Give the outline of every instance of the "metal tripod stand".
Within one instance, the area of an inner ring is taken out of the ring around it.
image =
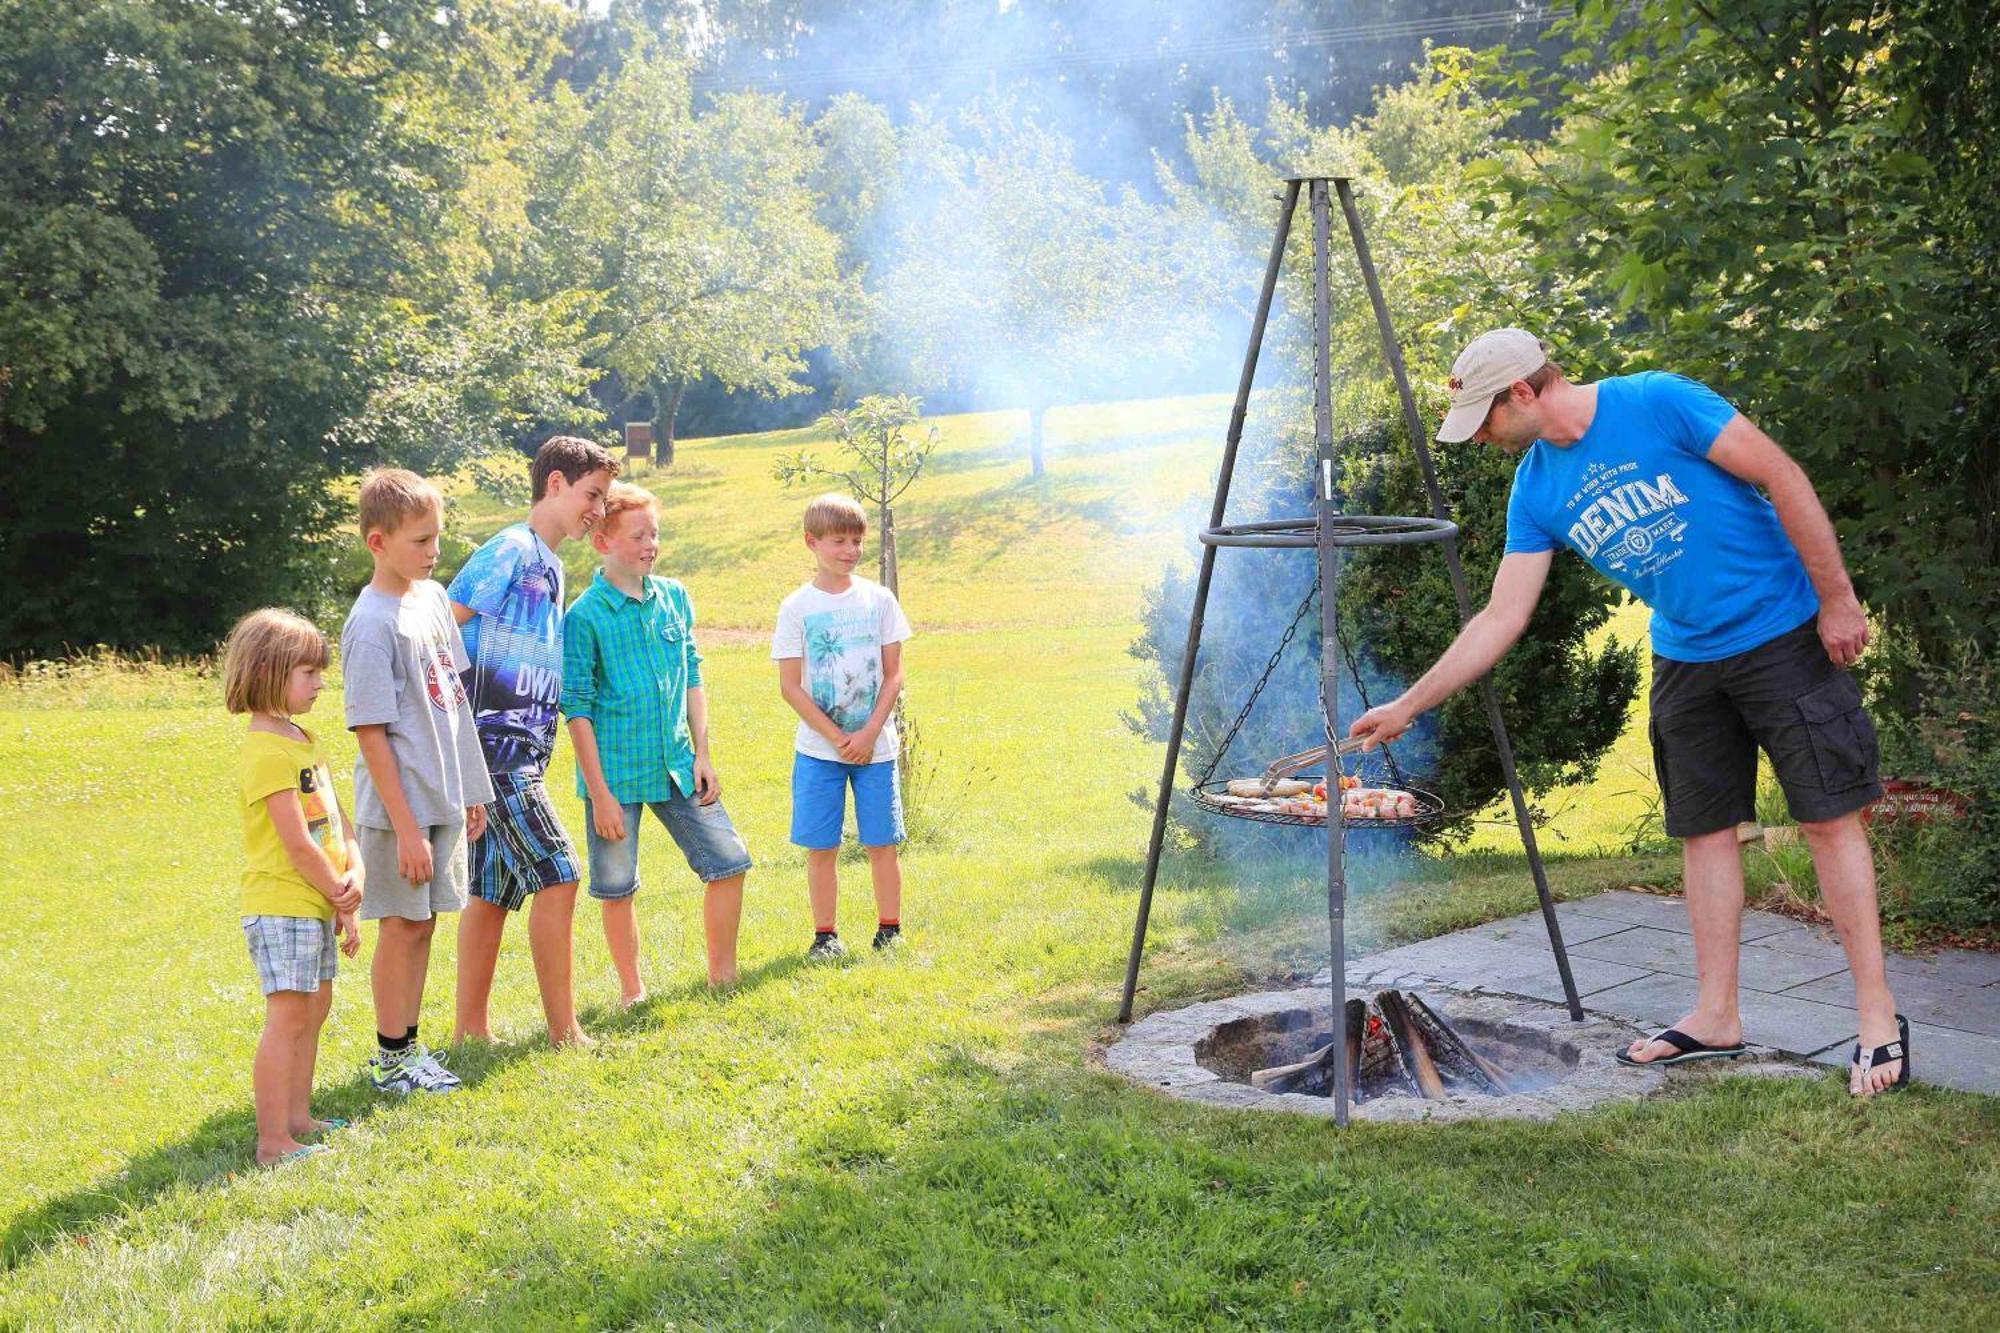
[[[1288,178],[1235,398],[1208,528],[1201,533],[1202,555],[1118,1019],[1130,1021],[1217,551],[1221,546],[1306,548],[1318,551],[1321,588],[1321,694],[1329,746],[1339,739],[1337,710],[1339,554],[1344,546],[1433,542],[1442,547],[1462,622],[1471,619],[1473,608],[1457,544],[1457,526],[1451,522],[1348,178]],[[1225,527],[1225,512],[1259,356],[1302,185],[1306,187],[1313,231],[1314,425],[1317,449],[1316,514],[1311,518]],[[1331,403],[1329,253],[1332,200],[1337,194],[1424,481],[1432,513],[1428,519],[1340,514],[1333,491],[1333,440]],[[1345,1126],[1352,1097],[1345,1022],[1345,822],[1337,793],[1328,792],[1327,902],[1330,940],[1336,1122]],[[1582,1020],[1582,1010],[1491,674],[1479,682],[1498,756],[1507,784],[1572,1020]]]

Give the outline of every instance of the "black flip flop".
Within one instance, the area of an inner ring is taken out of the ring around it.
[[[1886,1092],[1899,1090],[1909,1085],[1911,1077],[1909,1026],[1905,1016],[1897,1014],[1899,1039],[1864,1052],[1858,1042],[1851,1057],[1851,1067],[1857,1067],[1864,1076],[1875,1065],[1896,1060],[1903,1062],[1896,1080],[1879,1091]]]
[[[1743,1055],[1747,1049],[1742,1042],[1727,1046],[1713,1046],[1700,1042],[1675,1028],[1668,1028],[1648,1040],[1666,1043],[1675,1049],[1675,1054],[1650,1060],[1635,1059],[1625,1050],[1616,1051],[1615,1057],[1618,1062],[1633,1067],[1662,1066],[1713,1058],[1735,1058]]]

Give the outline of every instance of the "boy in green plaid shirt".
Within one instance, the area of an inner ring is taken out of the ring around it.
[[[578,790],[585,802],[591,896],[602,902],[605,936],[620,978],[622,1005],[631,1006],[645,997],[634,898],[639,886],[638,839],[643,809],[650,806],[705,885],[704,921],[710,986],[721,987],[737,982],[736,945],[744,881],[752,859],[719,798],[720,784],[709,757],[706,698],[693,633],[695,611],[681,583],[650,573],[659,548],[656,498],[636,485],[616,483],[590,539],[604,566],[566,613],[562,702],[575,751]]]

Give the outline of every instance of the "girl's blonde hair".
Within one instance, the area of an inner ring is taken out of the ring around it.
[[[226,641],[223,672],[226,707],[230,713],[260,713],[287,717],[290,673],[301,664],[325,668],[330,660],[328,640],[308,619],[281,608],[264,608],[249,613],[237,622]]]

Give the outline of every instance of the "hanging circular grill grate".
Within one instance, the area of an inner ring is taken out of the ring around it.
[[[1231,798],[1227,781],[1211,781],[1192,788],[1189,793],[1197,805],[1210,814],[1271,824],[1324,828],[1329,820],[1325,814],[1308,814],[1285,809],[1287,805],[1296,806],[1297,801],[1284,798]],[[1397,817],[1344,817],[1342,823],[1347,830],[1413,828],[1436,821],[1444,815],[1443,802],[1435,794],[1411,788],[1400,788],[1414,799],[1417,811],[1414,815]]]

